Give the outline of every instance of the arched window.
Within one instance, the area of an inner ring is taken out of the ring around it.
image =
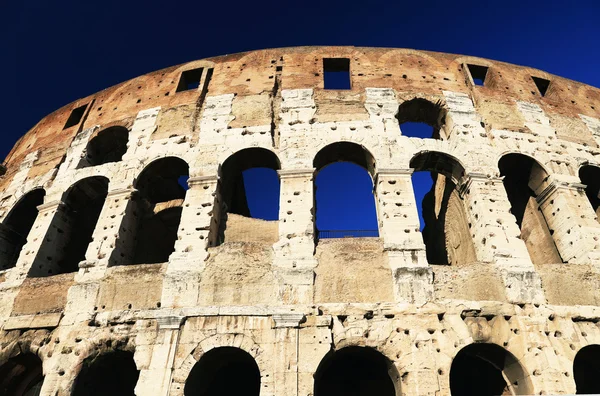
[[[29,233],[37,217],[38,211],[37,207],[43,204],[45,193],[44,189],[35,189],[22,197],[12,209],[6,217],[0,230],[0,261],[1,269],[11,268],[15,266],[23,246],[27,241]]]
[[[139,375],[139,371],[136,366],[133,353],[126,351],[117,350],[95,355],[84,359],[81,370],[75,381],[72,396],[103,396],[107,395],[116,396],[135,396],[134,390],[138,380]]]
[[[273,243],[278,239],[279,199],[280,191],[280,185],[277,172],[280,168],[280,162],[276,155],[269,150],[261,148],[248,148],[237,152],[228,158],[221,167],[220,200],[219,236],[217,242],[255,241]],[[250,218],[264,220],[268,222],[249,220]]]
[[[400,105],[396,117],[400,125],[401,132],[403,136],[419,138],[428,138],[441,139],[447,137],[443,129],[446,114],[445,110],[440,102],[434,103],[422,98],[416,98],[404,102]]]
[[[239,348],[229,347],[219,347],[206,352],[193,367],[185,383],[184,396],[258,396],[260,392],[261,375],[258,367],[252,356]]]
[[[316,170],[315,183],[316,221],[316,238],[371,237],[378,237],[378,225],[373,188],[373,178],[375,170],[375,161],[373,157],[364,147],[354,143],[346,142],[337,142],[329,145],[320,150],[314,158],[313,165]]]
[[[188,187],[187,182],[189,175],[189,166],[184,160],[174,157],[166,157],[150,163],[142,172],[134,184],[137,191],[131,203],[133,207],[129,209],[124,221],[133,232],[125,237],[125,242],[129,244],[126,248],[127,252],[119,251],[119,255],[123,254],[126,258],[121,260],[111,257],[111,263],[118,262],[124,264],[147,264],[167,262],[174,249],[181,217],[183,204]],[[117,249],[113,254],[117,254]]]
[[[329,353],[320,364],[314,376],[314,396],[393,396],[400,395],[399,375],[391,362],[383,355],[374,349],[367,347],[351,346]]]
[[[526,395],[532,394],[532,388],[526,372],[514,355],[496,344],[478,343],[469,345],[461,349],[453,360],[450,372],[450,388],[452,396]]]
[[[600,345],[590,345],[580,349],[575,358],[573,364],[573,371],[577,394],[600,394]]]
[[[88,143],[86,149],[87,157],[81,161],[80,167],[101,165],[102,164],[121,161],[124,154],[126,153],[129,133],[126,127],[118,126],[113,126],[101,131],[93,138]]]
[[[579,176],[582,183],[586,185],[585,191],[589,201],[598,217],[598,208],[600,205],[600,167],[589,165],[585,165],[580,168],[579,172]]]
[[[465,173],[463,166],[454,158],[446,154],[432,151],[425,151],[414,156],[410,162],[410,167],[415,170],[412,177],[413,186],[420,218],[423,238],[426,248],[427,259],[430,264],[447,264],[458,265],[476,262],[475,252],[463,202],[457,190],[457,184],[461,182]]]
[[[85,259],[85,254],[89,244],[92,240],[92,236],[108,193],[108,179],[100,176],[84,178],[72,186],[65,192],[63,200],[64,205],[59,206],[56,212],[29,273],[30,277],[42,277],[57,274],[74,272],[78,271],[78,264]]]
[[[0,394],[10,396],[39,396],[44,378],[42,368],[42,361],[35,355],[31,353],[27,353],[18,355],[9,359],[5,364],[0,367]]]
[[[520,154],[506,154],[499,161],[500,176],[504,176],[503,182],[511,206],[511,210],[521,231],[521,236],[527,247],[531,258],[534,264],[557,263],[563,263],[553,240],[552,235],[545,218],[536,201],[536,196],[545,186],[549,175],[538,162],[527,156]]]

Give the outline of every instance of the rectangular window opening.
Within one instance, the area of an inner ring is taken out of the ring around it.
[[[535,84],[541,96],[544,97],[546,94],[549,87],[550,81],[542,78],[531,76],[531,77]]]
[[[87,107],[87,104],[84,105],[77,108],[73,109],[63,128],[63,130],[79,124],[84,114]]]
[[[470,74],[475,85],[480,86],[484,86],[484,84],[488,70],[488,67],[484,66],[467,64],[467,67]]]
[[[177,88],[176,92],[181,92],[196,89],[198,89],[200,82],[202,76],[203,68],[194,69],[185,71],[181,73],[181,76]]]
[[[324,89],[351,89],[350,70],[350,60],[347,58],[323,58],[324,76]]]

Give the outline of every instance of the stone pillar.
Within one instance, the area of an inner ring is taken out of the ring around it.
[[[273,366],[274,386],[270,393],[266,394],[263,387],[261,391],[261,396],[274,395],[287,395],[294,396],[299,395],[299,368],[298,364],[300,351],[299,346],[299,338],[300,324],[306,317],[301,313],[290,312],[290,313],[273,314],[273,318],[275,325],[275,340],[273,354],[274,362]]]
[[[194,177],[188,180],[189,189],[186,193],[174,251],[170,257],[166,275],[163,284],[162,307],[196,306],[198,299],[200,275],[204,269],[205,261],[208,256],[208,247],[216,245],[218,234],[218,225],[220,202],[216,194],[218,182],[217,174],[208,176]]]
[[[563,261],[572,264],[589,264],[600,265],[600,225],[594,212],[585,194],[585,185],[578,183],[570,183],[553,180],[541,191],[536,191],[536,200],[550,230],[554,241]]]
[[[431,267],[427,263],[425,247],[420,230],[418,212],[411,179],[413,169],[379,169],[375,178],[375,192],[380,236],[384,242],[384,250],[388,252],[389,263],[394,279],[395,296],[397,302],[407,302],[421,304],[431,299],[433,291],[433,275]]]
[[[314,268],[318,265],[314,257],[314,196],[313,187],[314,169],[286,170],[278,171],[280,180],[279,239],[273,246],[275,253],[274,270],[280,281],[280,286],[284,304],[306,304],[312,302]]]
[[[534,267],[524,242],[520,237],[520,231],[515,218],[510,212],[511,206],[501,178],[489,177],[482,174],[472,173],[467,175],[459,190],[464,199],[465,209],[470,222],[470,229],[478,261],[498,266],[502,274],[505,285],[508,301],[516,303],[529,303],[545,301],[540,278]]]
[[[167,396],[169,393],[175,358],[181,325],[184,317],[176,316],[158,318],[158,333],[152,350],[152,354],[149,366],[141,371],[135,390],[136,396]]]

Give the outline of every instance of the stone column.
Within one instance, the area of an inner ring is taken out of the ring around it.
[[[218,182],[217,175],[193,177],[188,180],[189,189],[186,193],[174,251],[170,257],[166,275],[163,284],[162,307],[196,306],[198,299],[200,275],[204,269],[205,261],[208,256],[208,247],[216,245],[218,234],[218,220],[220,216],[219,210],[220,206],[219,198],[216,194]]]
[[[470,229],[478,261],[498,266],[502,274],[505,285],[508,301],[516,303],[523,303],[544,302],[545,298],[541,285],[541,280],[534,267],[524,242],[520,237],[520,231],[515,218],[510,212],[511,206],[501,178],[491,177],[476,173],[472,173],[467,175],[459,189],[464,201],[467,216],[470,220]]]
[[[306,317],[301,313],[290,312],[290,313],[273,314],[275,334],[275,340],[273,353],[274,361],[273,368],[274,382],[273,380],[274,387],[269,394],[276,395],[284,395],[295,396],[299,395],[299,359],[300,349],[299,338],[300,324]],[[268,396],[262,389],[261,396]]]
[[[550,230],[554,241],[563,261],[572,264],[589,264],[600,265],[600,224],[585,194],[585,184],[562,182],[553,179],[542,191],[536,191],[536,200]]]
[[[393,274],[396,301],[422,304],[431,299],[433,291],[433,271],[427,262],[425,247],[420,229],[417,206],[412,185],[412,169],[379,169],[375,178],[375,192],[380,236],[384,242],[384,250],[388,252],[389,264]]]
[[[170,388],[175,356],[183,317],[176,316],[158,318],[158,333],[153,348],[149,366],[141,371],[135,390],[136,396],[168,396]]]
[[[280,281],[284,304],[304,304],[312,302],[313,274],[317,263],[314,257],[314,190],[313,185],[314,169],[282,170],[278,171],[280,179],[279,239],[273,246],[275,253],[274,270]]]

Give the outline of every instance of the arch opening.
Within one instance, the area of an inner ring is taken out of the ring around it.
[[[582,183],[586,185],[585,192],[588,199],[593,209],[596,212],[597,218],[599,214],[598,209],[600,206],[600,167],[595,166],[591,165],[585,165],[580,168],[579,173],[579,177]]]
[[[253,357],[242,349],[231,347],[218,347],[205,353],[193,367],[185,383],[184,396],[237,396],[241,395],[252,396],[258,396],[260,392],[261,379],[260,370]]]
[[[261,148],[248,148],[237,152],[225,160],[220,169],[221,178],[218,199],[220,212],[218,218],[219,229],[215,239],[209,237],[211,246],[225,242],[236,242],[247,241],[273,243],[278,239],[278,229],[280,186],[279,178],[277,172],[280,168],[280,162],[276,155],[269,150]]]
[[[520,395],[532,394],[532,388],[526,372],[514,355],[498,345],[485,343],[478,343],[469,345],[461,349],[453,360],[450,372],[450,388],[452,396],[464,396]]]
[[[367,347],[351,346],[329,353],[320,364],[314,376],[314,396],[393,396],[400,395],[399,382],[399,376],[393,364],[383,355],[375,349]]]
[[[59,205],[29,273],[29,277],[41,277],[78,271],[79,262],[83,261],[108,193],[108,179],[100,176],[95,176],[80,180],[68,189],[63,196],[63,204]]]
[[[430,264],[453,265],[461,265],[473,263],[477,260],[469,228],[469,224],[463,200],[458,191],[457,185],[461,183],[465,174],[465,170],[458,160],[444,153],[428,151],[416,154],[411,160],[409,165],[413,170],[412,181],[420,222],[423,240],[426,247],[427,260]]]
[[[103,396],[107,395],[122,396],[135,396],[134,390],[138,380],[140,372],[137,368],[134,359],[134,353],[126,351],[115,350],[112,351],[88,357],[83,361],[81,370],[75,381],[72,396]]]
[[[44,378],[42,366],[42,362],[39,357],[31,353],[24,353],[11,358],[4,364],[0,368],[0,394],[14,396],[39,396]]]
[[[79,167],[95,166],[108,163],[121,161],[124,154],[126,153],[129,134],[127,128],[120,126],[113,126],[101,131],[93,138],[88,143],[86,149],[86,158],[82,159]]]
[[[188,189],[189,167],[185,161],[176,157],[165,157],[157,160],[149,164],[141,173],[134,184],[137,191],[129,202],[120,232],[117,244],[117,249],[114,250],[110,260],[110,265],[149,264],[155,264],[167,262],[170,256],[174,251],[186,193]]]
[[[11,268],[15,266],[20,255],[22,249],[28,239],[28,236],[38,215],[38,206],[43,204],[45,195],[45,189],[36,189],[24,195],[15,205],[6,217],[0,228],[0,261],[1,269]]]
[[[498,163],[500,175],[504,177],[503,182],[511,207],[511,212],[515,217],[521,232],[520,238],[525,242],[530,256],[534,264],[554,264],[563,262],[552,237],[552,233],[543,212],[538,203],[536,198],[548,185],[548,175],[541,165],[530,157],[520,154],[505,154]]]
[[[374,193],[373,179],[376,167],[374,158],[364,147],[354,143],[346,142],[339,142],[328,145],[318,152],[314,159],[313,164],[316,170],[314,181],[315,209],[315,237],[317,241],[324,238],[373,237],[379,237],[378,223]]]
[[[575,357],[573,364],[573,371],[577,394],[600,394],[600,345],[589,345],[579,350]]]
[[[446,111],[440,101],[434,103],[422,98],[416,98],[403,102],[399,107],[396,116],[400,125],[401,135],[416,138],[424,138],[443,139],[447,138],[444,129]]]

